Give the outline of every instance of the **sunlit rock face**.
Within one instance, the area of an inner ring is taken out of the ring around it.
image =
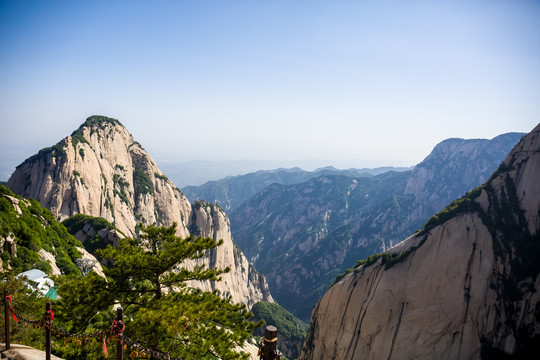
[[[223,276],[223,281],[214,283],[198,283],[198,287],[218,290],[223,294],[231,294],[233,301],[250,306],[259,301],[273,301],[264,278],[258,274],[233,242],[228,218],[218,206],[202,202],[191,205],[182,193],[163,173],[152,158],[119,121],[101,116],[92,116],[74,132],[54,146],[44,149],[18,166],[6,185],[18,194],[35,199],[50,210],[59,221],[79,213],[105,218],[128,236],[135,236],[137,224],[152,224],[169,226],[177,222],[177,235],[183,238],[192,234],[211,237],[217,240],[223,239],[224,244],[210,254],[203,262],[207,265],[220,268],[230,267],[231,271]]]
[[[304,360],[341,359],[466,359],[499,358],[510,355],[533,359],[540,352],[540,279],[540,232],[540,125],[520,141],[499,168],[486,183],[446,209],[428,222],[423,230],[392,248],[386,253],[359,266],[331,287],[313,310],[310,328],[300,359]]]
[[[305,181],[290,185],[273,184],[253,196],[230,214],[234,238],[246,255],[268,279],[273,295],[278,302],[303,320],[308,321],[314,306],[338,274],[353,266],[357,260],[389,249],[419,229],[432,215],[440,211],[448,204],[486,181],[525,134],[507,133],[491,139],[448,139],[440,142],[426,158],[411,171],[401,172],[389,172],[374,176],[353,177],[346,175],[329,174],[317,176]]]

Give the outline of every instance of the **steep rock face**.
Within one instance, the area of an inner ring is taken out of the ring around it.
[[[423,219],[441,210],[452,200],[462,196],[473,187],[485,182],[495,169],[524,134],[520,133],[507,133],[496,137],[490,140],[484,139],[473,139],[469,140],[454,138],[445,140],[438,144],[424,160],[414,168],[413,172],[407,183],[404,194],[414,194],[424,206],[417,208],[410,216]]]
[[[411,172],[389,172],[367,178],[356,178],[348,176],[320,176],[299,184],[285,186],[274,184],[252,197],[231,214],[233,236],[247,256],[268,279],[273,295],[279,303],[302,319],[307,321],[315,304],[338,274],[353,266],[357,260],[388,249],[399,242],[419,228],[435,213],[451,201],[484,182],[524,134],[508,133],[490,140],[482,139],[451,139],[443,141],[434,148],[430,155]]]
[[[540,267],[537,260],[540,255],[540,184],[537,180],[540,175],[540,125],[518,144],[486,184],[476,189],[435,216],[425,225],[424,230],[392,248],[387,253],[369,259],[332,286],[313,310],[311,325],[300,359],[475,359],[508,356],[531,356],[538,353],[540,334]]]
[[[134,235],[137,223],[150,224],[157,223],[168,224],[178,222],[178,236],[186,236],[190,233],[187,229],[191,206],[187,200],[162,173],[152,159],[117,120],[100,117],[91,117],[76,131],[53,147],[44,149],[18,166],[6,185],[15,192],[23,196],[33,198],[49,209],[60,221],[75,214],[80,213],[105,218],[115,224],[117,228],[129,236]]]
[[[251,270],[247,259],[234,247],[227,217],[200,218],[207,215],[194,209],[187,199],[161,171],[151,157],[117,120],[99,116],[91,116],[79,129],[56,145],[42,150],[17,167],[6,185],[16,193],[36,199],[60,220],[79,213],[106,219],[127,236],[134,236],[137,223],[169,226],[177,222],[177,236],[185,237],[191,234],[190,228],[198,227],[201,233],[225,241],[215,252],[216,261],[207,264],[224,268],[228,266],[232,268],[228,283],[199,284],[203,287],[212,286],[225,293],[233,289],[235,300],[249,305],[261,300],[273,301],[264,285],[266,281]],[[235,254],[240,260],[236,263],[231,261],[235,257],[229,254]],[[251,277],[239,277],[243,273],[253,273]]]
[[[223,264],[230,267],[230,272],[221,275],[222,280],[219,282],[205,282],[202,288],[209,291],[218,290],[226,296],[231,296],[234,302],[246,303],[250,308],[261,299],[269,299],[273,302],[265,277],[260,275],[236,245],[230,241],[233,246],[222,246],[215,250],[211,251],[208,261],[209,267],[224,267]],[[210,237],[215,239],[232,239],[229,220],[224,212],[219,206],[200,201],[194,203],[194,222],[191,229],[196,234],[205,237]]]

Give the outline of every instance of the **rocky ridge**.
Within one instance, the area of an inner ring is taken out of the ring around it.
[[[414,194],[423,205],[415,210],[410,216],[424,219],[443,209],[450,201],[457,198],[486,181],[496,168],[508,154],[512,147],[526,134],[518,133],[506,133],[490,140],[484,139],[474,139],[468,140],[456,138],[447,139],[438,144],[428,156],[419,164],[415,167],[407,183],[404,194]],[[444,178],[448,181],[440,181]]]
[[[267,287],[265,279],[256,272],[239,249],[234,245],[230,231],[230,224],[226,215],[218,206],[201,202],[192,206],[186,198],[162,172],[150,156],[118,120],[100,116],[91,116],[74,132],[54,146],[42,150],[19,165],[8,181],[7,186],[20,195],[33,198],[49,209],[59,221],[79,213],[107,219],[121,232],[129,236],[135,236],[137,224],[152,224],[169,226],[177,222],[177,236],[185,237],[191,234],[212,237],[217,240],[223,239],[224,244],[216,249],[205,262],[208,266],[230,267],[231,271],[224,275],[222,282],[198,284],[204,288],[213,289],[232,295],[233,301],[251,306],[258,301],[273,301]]]
[[[357,260],[388,249],[418,229],[435,213],[443,209],[445,205],[487,180],[489,176],[524,134],[508,133],[492,139],[450,139],[442,142],[411,172],[389,172],[369,177],[357,177],[333,175],[319,176],[298,184],[288,185],[273,184],[254,196],[230,214],[234,238],[247,256],[268,279],[273,295],[279,303],[301,319],[307,321],[315,304],[338,274],[353,266]]]
[[[520,357],[531,358],[538,354],[540,341],[540,267],[537,260],[540,255],[540,184],[537,180],[540,174],[540,125],[518,144],[486,183],[450,205],[427,222],[423,230],[402,242],[385,253],[368,258],[332,286],[313,310],[310,328],[300,358],[304,360],[335,359],[467,359]]]

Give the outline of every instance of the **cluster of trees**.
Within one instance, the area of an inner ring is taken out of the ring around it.
[[[117,247],[110,245],[96,252],[103,260],[112,264],[106,271],[106,280],[92,272],[85,277],[72,275],[55,278],[61,300],[56,304],[57,316],[72,332],[94,332],[104,326],[110,326],[114,305],[122,305],[125,316],[125,335],[150,349],[165,352],[184,359],[247,359],[248,355],[239,351],[256,327],[262,326],[263,322],[250,321],[252,314],[245,305],[233,304],[230,298],[224,298],[216,292],[208,292],[189,287],[190,280],[219,280],[221,274],[230,269],[209,269],[202,265],[195,265],[189,270],[184,265],[186,260],[197,260],[222,243],[209,238],[192,237],[182,238],[176,237],[176,224],[170,227],[140,227],[139,239],[128,238],[122,239]],[[99,358],[100,354],[89,352],[83,347],[61,348],[59,355],[68,358]]]
[[[190,287],[191,281],[219,281],[221,275],[230,269],[208,269],[198,261],[223,242],[207,238],[196,237],[180,238],[176,236],[176,224],[170,227],[141,226],[138,230],[138,238],[123,238],[117,246],[95,243],[94,252],[106,265],[104,279],[93,272],[83,276],[74,264],[80,256],[75,247],[83,245],[71,236],[63,224],[58,223],[50,211],[42,207],[34,200],[22,199],[0,184],[0,235],[4,238],[11,236],[17,242],[17,256],[11,257],[8,252],[3,252],[4,267],[2,289],[7,289],[14,299],[13,308],[28,319],[37,320],[43,316],[45,299],[15,276],[23,271],[38,267],[50,274],[49,262],[39,260],[38,251],[42,248],[54,254],[63,275],[53,277],[60,300],[54,303],[54,324],[72,333],[86,334],[109,329],[115,314],[115,307],[119,305],[124,308],[125,335],[148,349],[161,351],[183,359],[248,359],[241,349],[250,338],[255,328],[262,326],[263,321],[251,321],[252,315],[245,305],[235,304],[217,292],[209,292]],[[84,346],[71,345],[54,347],[53,352],[66,359],[102,359],[103,353],[90,343]],[[12,342],[23,343],[40,349],[43,345],[43,329],[26,328],[20,325],[12,326]],[[63,223],[74,232],[90,220],[94,228],[113,227],[106,220],[77,215]],[[18,212],[13,200],[8,197],[18,198],[22,215]],[[186,268],[186,260],[193,265]],[[129,356],[129,348],[124,355]]]
[[[87,225],[89,225],[93,228],[95,235],[91,237],[87,236],[84,242],[84,246],[87,251],[95,255],[97,249],[104,249],[109,243],[106,239],[99,235],[100,230],[113,230],[125,237],[125,234],[107,220],[101,217],[94,217],[78,213],[62,221],[62,225],[64,225],[70,234],[76,234]]]
[[[37,201],[30,199],[25,199],[15,194],[4,185],[0,185],[0,237],[5,239],[12,238],[16,240],[17,246],[17,253],[15,257],[7,251],[2,252],[3,268],[12,268],[16,274],[33,268],[37,268],[47,273],[52,269],[47,261],[40,261],[38,253],[42,248],[55,256],[58,266],[64,274],[81,274],[74,263],[81,255],[76,247],[83,245],[71,236],[63,225],[58,223],[51,212],[47,209],[40,206]],[[19,214],[10,198],[18,200]]]

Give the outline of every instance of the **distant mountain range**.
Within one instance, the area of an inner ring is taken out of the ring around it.
[[[228,177],[215,181],[211,181],[199,186],[187,186],[181,189],[190,201],[195,201],[201,199],[217,204],[227,211],[234,211],[243,203],[254,195],[272,184],[289,185],[300,183],[319,176],[326,175],[345,175],[351,177],[367,177],[380,174],[389,171],[409,171],[413,168],[395,167],[381,167],[370,169],[365,168],[361,169],[352,169],[340,170],[330,166],[311,171],[306,171],[297,167],[288,169],[281,168],[272,170],[262,170],[244,175]]]
[[[191,234],[223,239],[226,244],[204,261],[210,266],[230,266],[232,270],[221,283],[201,285],[205,288],[218,290],[249,306],[259,301],[273,301],[265,280],[247,260],[252,260],[259,272],[267,277],[273,297],[284,307],[302,320],[307,320],[315,303],[339,274],[355,264],[357,260],[390,248],[411,234],[447,204],[485,181],[524,134],[513,133],[501,135],[491,140],[477,139],[449,139],[438,144],[424,161],[412,169],[394,168],[337,170],[331,167],[308,171],[297,168],[260,171],[207,183],[198,187],[187,187],[183,190],[192,200],[192,204],[158,167],[142,147],[117,120],[94,115],[78,129],[57,144],[42,150],[19,165],[7,183],[10,189],[26,198],[34,198],[50,210],[56,219],[61,220],[79,213],[105,218],[126,235],[134,235],[137,223],[167,225],[177,222],[180,237]],[[221,206],[198,200],[203,198]]]
[[[448,139],[437,145],[426,159],[412,170],[398,172],[390,171],[377,175],[350,170],[341,172],[334,169],[323,169],[318,172],[303,172],[297,169],[260,172],[209,183],[201,187],[210,198],[225,208],[235,208],[230,214],[233,236],[245,254],[268,279],[273,296],[282,305],[303,320],[307,320],[316,302],[336,276],[355,264],[357,260],[387,249],[410,235],[445,205],[486,180],[524,134],[508,133],[490,140],[480,139]],[[238,207],[244,193],[250,194],[265,187]]]
[[[171,160],[168,156],[155,157],[155,158],[160,167],[168,176],[174,184],[182,189],[188,186],[200,186],[210,181],[214,181],[228,177],[240,176],[262,170],[273,171],[272,169],[290,169],[294,168],[311,169],[319,169],[328,165],[332,165],[341,169],[347,169],[352,167],[349,162],[334,162],[323,160],[310,159],[300,160],[228,160],[193,160],[187,161]]]

